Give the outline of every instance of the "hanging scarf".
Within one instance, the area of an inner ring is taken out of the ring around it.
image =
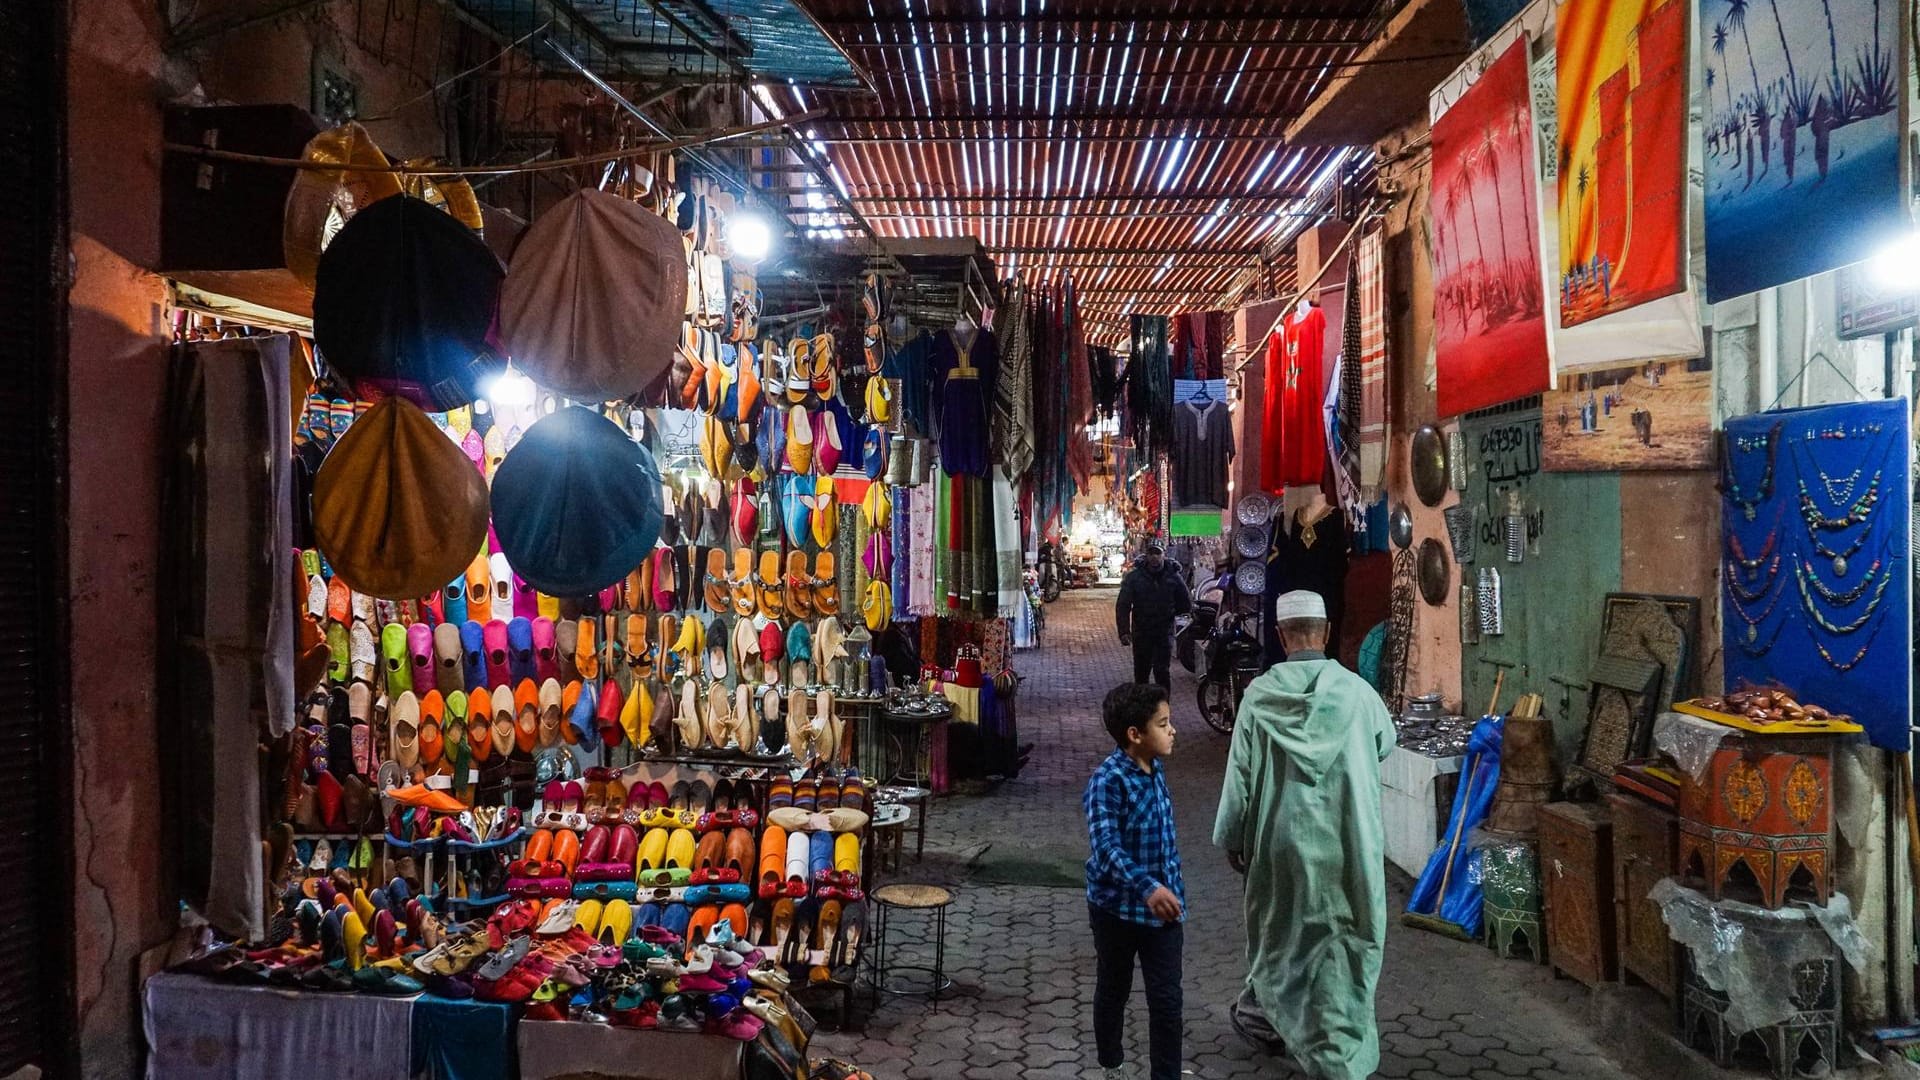
[[[1008,475],[1017,478],[1025,475],[1034,462],[1033,399],[1031,317],[1026,288],[1017,284],[1011,288],[1007,304],[1001,308],[1004,332],[1001,336],[1001,363],[994,404],[995,422],[994,460],[1000,462]]]

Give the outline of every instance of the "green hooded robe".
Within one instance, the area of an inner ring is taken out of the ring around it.
[[[1332,1080],[1367,1077],[1377,1068],[1380,1054],[1373,1004],[1387,927],[1379,765],[1395,744],[1395,727],[1377,691],[1331,659],[1279,663],[1250,683],[1238,712],[1213,838],[1215,845],[1246,858],[1245,908],[1248,938],[1248,987],[1296,1062],[1312,1076]]]

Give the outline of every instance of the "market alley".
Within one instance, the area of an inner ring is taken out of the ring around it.
[[[948,929],[946,964],[956,988],[935,1005],[914,997],[885,999],[865,1029],[821,1038],[819,1052],[846,1055],[877,1072],[917,1080],[944,1078],[1049,1080],[1098,1076],[1089,1025],[1093,955],[1081,876],[1088,843],[1079,799],[1089,773],[1111,747],[1097,716],[1103,693],[1130,675],[1130,653],[1113,638],[1112,588],[1073,591],[1047,607],[1043,645],[1020,656],[1019,738],[1036,744],[1029,767],[986,797],[952,797],[935,803],[924,863],[908,860],[894,879],[956,883],[957,901]],[[1402,927],[1393,923],[1377,1003],[1382,1041],[1381,1077],[1595,1078],[1638,1075],[1609,1062],[1587,1026],[1588,990],[1522,960],[1502,961],[1481,947]],[[1194,677],[1175,663],[1172,698],[1179,742],[1167,769],[1174,794],[1189,900],[1185,953],[1186,1057],[1189,1074],[1207,1078],[1284,1075],[1280,1067],[1245,1044],[1229,1025],[1228,1010],[1242,979],[1245,935],[1238,879],[1208,842],[1228,743],[1194,714]],[[1136,994],[1129,1025],[1129,1062],[1140,1069],[1145,1055],[1145,1002]],[[1398,918],[1408,881],[1393,872],[1388,910]],[[895,944],[926,940],[904,918],[895,931]]]

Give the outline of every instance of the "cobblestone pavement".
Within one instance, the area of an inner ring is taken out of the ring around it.
[[[1083,891],[1077,888],[987,883],[1005,878],[1069,880],[1086,856],[1080,797],[1086,778],[1112,745],[1098,723],[1098,703],[1108,688],[1130,676],[1130,658],[1113,637],[1110,589],[1072,592],[1049,607],[1043,647],[1018,654],[1020,739],[1036,744],[1029,767],[985,796],[941,798],[932,809],[925,861],[908,860],[885,880],[934,881],[957,886],[946,940],[946,967],[956,986],[936,1004],[916,997],[885,998],[860,1029],[864,992],[851,1031],[818,1037],[814,1052],[853,1059],[881,1079],[1050,1080],[1098,1076],[1089,1027],[1093,962]],[[1483,948],[1395,924],[1391,928],[1377,1004],[1383,1048],[1380,1077],[1600,1078],[1632,1075],[1607,1060],[1582,1022],[1588,991],[1522,960],[1502,961]],[[1186,1063],[1190,1075],[1207,1078],[1286,1076],[1290,1072],[1241,1041],[1229,1024],[1228,1007],[1242,985],[1245,938],[1238,879],[1209,840],[1228,741],[1202,723],[1193,706],[1194,679],[1175,662],[1173,696],[1178,742],[1169,766],[1188,886],[1189,912],[1185,950]],[[930,960],[922,920],[901,916],[892,931],[897,963]],[[1145,1004],[1137,991],[1128,1026],[1131,1075],[1145,1079]],[[1390,912],[1404,905],[1404,878],[1389,894]]]

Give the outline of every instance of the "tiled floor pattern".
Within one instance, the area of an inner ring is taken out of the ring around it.
[[[1070,867],[1086,856],[1080,797],[1088,773],[1111,746],[1098,721],[1098,703],[1108,688],[1130,675],[1129,655],[1112,634],[1112,590],[1075,591],[1049,607],[1043,647],[1021,653],[1020,738],[1036,745],[1029,767],[985,796],[942,798],[933,809],[925,861],[908,860],[891,879],[949,883],[957,888],[946,940],[946,966],[956,985],[938,1004],[914,997],[885,998],[861,1028],[817,1038],[814,1051],[855,1060],[881,1079],[1052,1080],[1098,1076],[1089,1024],[1091,953],[1084,894],[1076,889],[986,883],[996,866],[1047,867]],[[1384,1050],[1379,1076],[1427,1079],[1448,1077],[1604,1078],[1630,1075],[1607,1060],[1580,1022],[1587,990],[1524,961],[1501,961],[1485,949],[1394,924],[1376,1005]],[[1243,1042],[1229,1025],[1227,1009],[1243,980],[1245,936],[1238,878],[1208,841],[1228,740],[1204,726],[1193,707],[1194,679],[1176,664],[1173,694],[1178,743],[1168,767],[1176,804],[1190,904],[1185,948],[1186,1058],[1189,1074],[1205,1078],[1285,1076],[1287,1071]],[[900,918],[892,933],[897,955],[907,962],[929,960],[922,919]],[[1145,1005],[1137,993],[1128,1044],[1134,1074],[1144,1080]],[[1404,903],[1404,878],[1389,897],[1390,911]]]

